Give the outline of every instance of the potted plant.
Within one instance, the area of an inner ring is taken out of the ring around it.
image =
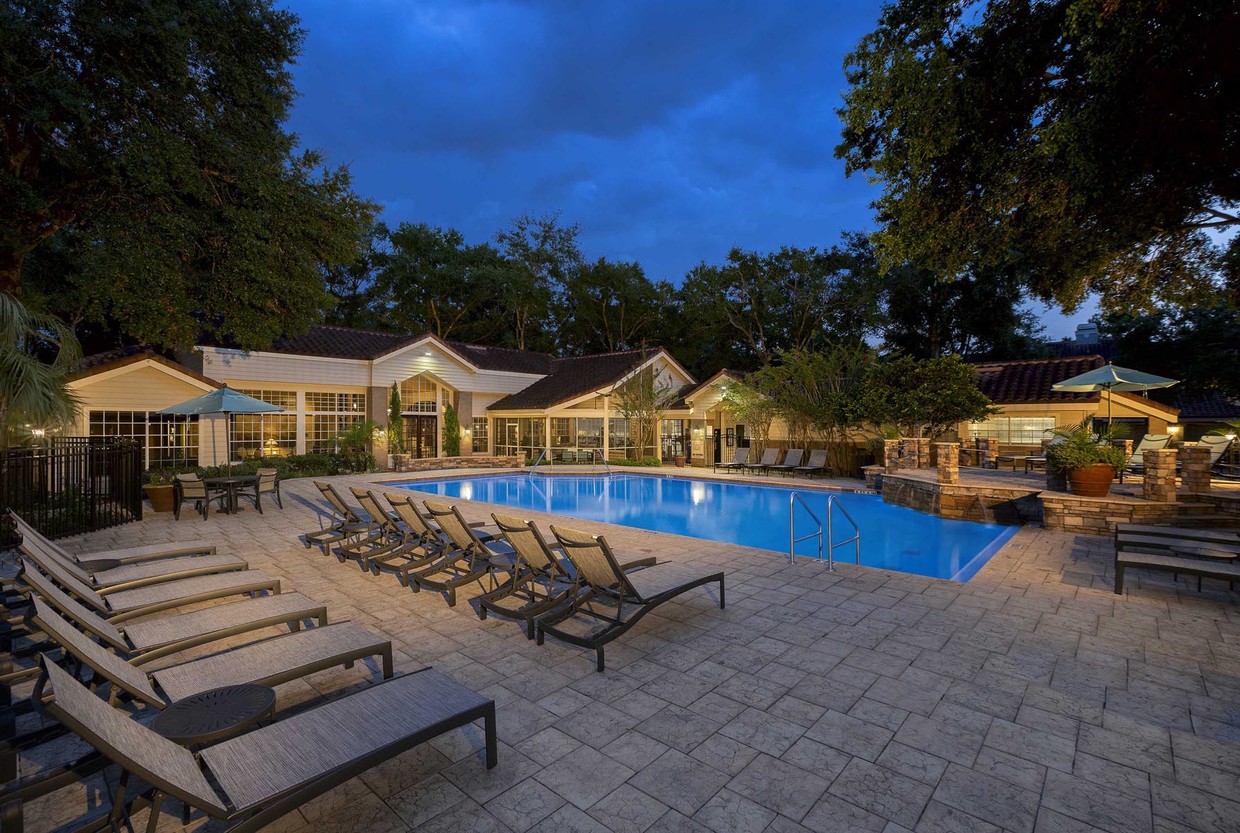
[[[1046,447],[1047,464],[1066,474],[1070,492],[1075,495],[1090,497],[1106,497],[1117,471],[1127,464],[1127,456],[1122,449],[1110,444],[1108,432],[1094,433],[1090,426],[1091,419],[1087,417],[1078,425],[1063,429],[1057,429],[1054,433],[1058,441]]]
[[[175,472],[168,469],[150,469],[145,472],[143,490],[154,512],[172,512],[174,507],[174,483]]]

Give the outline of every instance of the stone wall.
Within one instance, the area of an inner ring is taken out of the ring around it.
[[[887,472],[893,472],[903,469],[932,468],[931,443],[929,438],[902,438],[884,440],[884,464]]]
[[[988,485],[984,487],[943,484],[920,478],[885,474],[882,479],[882,493],[884,502],[909,508],[950,519],[980,521],[1013,525],[1040,521],[1042,516],[1037,490],[1025,487],[1005,488]]]
[[[1176,459],[1177,453],[1175,449],[1148,450],[1142,453],[1143,473],[1143,497],[1147,500],[1161,502],[1176,502]]]
[[[1174,502],[1158,502],[1128,498],[1090,498],[1058,493],[1044,493],[1040,496],[1043,509],[1043,526],[1048,529],[1085,534],[1105,535],[1113,533],[1117,523],[1166,524],[1175,523],[1180,507]]]
[[[524,459],[521,454],[511,456],[477,456],[416,458],[402,461],[395,471],[402,472],[420,472],[436,470],[447,470],[469,468],[512,468],[519,469],[524,467]]]

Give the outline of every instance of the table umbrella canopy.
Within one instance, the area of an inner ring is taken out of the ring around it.
[[[282,412],[282,408],[234,390],[226,385],[219,389],[159,411],[159,415],[250,414]]]
[[[1108,362],[1106,365],[1053,384],[1051,390],[1065,392],[1089,392],[1105,390],[1142,391],[1169,387],[1178,384],[1176,380],[1117,366]],[[1108,395],[1108,425],[1111,420],[1111,401]]]

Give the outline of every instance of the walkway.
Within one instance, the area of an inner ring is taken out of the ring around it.
[[[377,578],[300,546],[295,535],[318,525],[309,481],[284,483],[285,509],[200,520],[162,515],[74,542],[88,548],[203,537],[289,580],[285,586],[327,603],[336,620],[352,619],[393,639],[399,670],[431,664],[498,701],[500,718],[500,766],[487,773],[478,755],[479,733],[458,731],[352,781],[272,826],[281,831],[538,831],[641,833],[844,831],[1017,831],[1025,833],[1240,831],[1240,630],[1235,597],[1215,582],[1200,595],[1182,582],[1134,573],[1125,597],[1111,593],[1108,540],[1024,529],[967,585],[843,565],[834,574],[807,560],[792,566],[775,553],[596,524],[622,553],[724,566],[728,575],[728,608],[720,612],[713,594],[700,589],[662,607],[607,652],[608,672],[598,675],[584,652],[561,645],[534,646],[510,621],[479,621],[465,601],[450,610],[439,596],[402,590],[390,575]],[[377,673],[360,665],[280,687],[281,706],[368,683]],[[30,831],[66,824],[85,805],[79,787],[32,807]],[[491,507],[462,503],[467,516],[482,520]],[[336,478],[338,487],[383,477]]]

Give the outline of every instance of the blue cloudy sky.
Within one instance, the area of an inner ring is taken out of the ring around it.
[[[859,175],[847,180],[833,150],[838,141],[844,57],[875,24],[882,2],[732,2],[728,0],[591,2],[501,0],[497,2],[288,0],[285,5],[301,17],[306,41],[293,75],[300,94],[290,124],[306,146],[322,149],[332,163],[349,164],[359,192],[380,203],[390,225],[405,220],[459,229],[471,243],[487,240],[521,213],[561,212],[562,222],[580,224],[580,244],[587,259],[638,260],[650,278],[678,282],[697,262],[720,263],[732,245],[765,252],[785,245],[826,247],[839,241],[841,231],[871,229],[874,189]],[[1066,335],[1072,326],[1059,317],[1047,321],[1049,335]]]

